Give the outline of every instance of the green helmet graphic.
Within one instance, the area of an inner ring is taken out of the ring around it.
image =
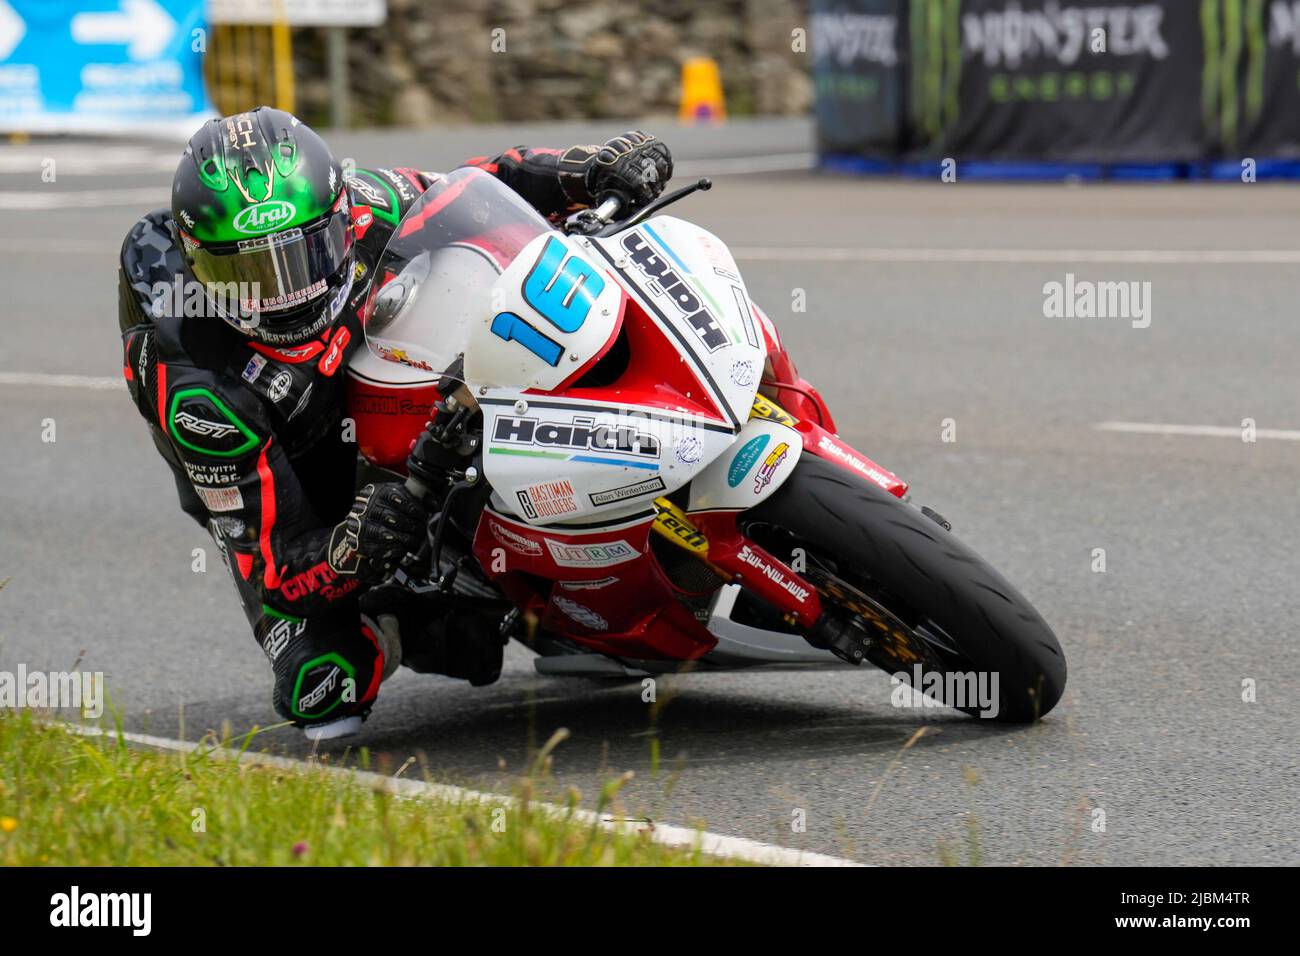
[[[190,140],[175,175],[172,194],[172,213],[183,256],[195,278],[204,285],[211,308],[240,332],[264,344],[276,346],[302,344],[331,327],[348,294],[353,273],[351,215],[341,170],[322,138],[287,112],[262,106],[251,111],[209,121]]]

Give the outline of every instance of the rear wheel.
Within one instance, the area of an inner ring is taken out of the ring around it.
[[[935,519],[838,466],[804,454],[790,478],[770,498],[741,516],[742,533],[786,560],[802,548],[806,578],[815,584],[837,637],[839,649],[860,647],[863,658],[886,670],[913,676],[919,664],[928,681],[917,690],[942,689],[932,695],[974,716],[987,710],[970,696],[975,684],[954,679],[959,675],[984,682],[988,690],[996,689],[996,720],[1030,722],[1048,713],[1060,699],[1066,682],[1066,662],[1054,633],[1036,610],[1005,578]],[[851,660],[859,651],[841,654]]]

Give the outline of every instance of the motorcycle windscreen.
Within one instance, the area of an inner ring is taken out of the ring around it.
[[[471,323],[484,321],[492,310],[491,290],[495,280],[535,236],[551,231],[547,222],[515,192],[485,171],[468,167],[455,170],[434,183],[400,221],[375,268],[376,285],[363,319],[368,350],[380,359],[433,378],[444,371],[465,349]]]

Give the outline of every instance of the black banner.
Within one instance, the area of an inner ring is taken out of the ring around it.
[[[903,146],[903,67],[899,44],[898,0],[814,0],[809,51],[813,58],[813,78],[816,92],[815,109],[820,150],[831,152],[855,152],[894,156]]]
[[[937,9],[940,44],[921,44],[925,60],[917,66],[912,79],[927,95],[916,98],[921,110],[915,119],[935,134],[927,143],[928,152],[986,159],[1116,162],[1191,161],[1201,154],[1199,110],[1195,92],[1199,79],[1199,37],[1192,3],[1182,0],[1166,3],[1115,4],[1112,0],[1079,0],[1066,4],[1050,0],[968,0],[960,4],[944,0],[917,0],[911,5],[926,18],[927,37],[933,36]]]
[[[819,143],[822,150],[886,159],[940,159],[1109,164],[1148,163],[1195,164],[1219,159],[1300,157],[1300,0],[825,0],[814,6],[813,46]]]
[[[1205,78],[1203,103],[1205,125],[1223,158],[1300,158],[1300,1],[1283,0],[1203,0],[1209,12],[1203,20],[1205,31]]]
[[[380,869],[376,868],[24,869],[0,867],[6,936],[24,949],[136,946],[150,940],[174,953],[179,948],[243,947],[346,953],[381,944],[439,946],[458,938],[495,949],[544,941],[564,945],[579,930],[590,939],[615,939],[652,918],[655,930],[698,945],[716,938],[732,949],[771,947],[776,922],[807,935],[822,921],[850,917],[876,901],[896,900],[901,887],[923,888],[907,902],[917,915],[891,910],[889,927],[873,930],[869,941],[891,942],[906,930],[908,945],[1045,949],[1099,942],[1142,948],[1170,946],[1179,951],[1198,941],[1220,953],[1256,949],[1280,939],[1289,925],[1287,881],[1278,869],[1151,868],[1147,869],[1002,868],[826,869],[744,868],[618,869]],[[854,909],[836,913],[834,900],[854,900]],[[823,902],[824,913],[810,915],[808,900]]]

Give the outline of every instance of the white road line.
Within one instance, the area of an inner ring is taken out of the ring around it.
[[[52,172],[55,177],[104,175],[175,171],[182,154],[182,147],[157,149],[127,145],[115,146],[87,141],[79,144],[68,143],[0,148],[0,175],[31,175],[36,182],[43,182],[40,177]]]
[[[63,374],[12,372],[0,372],[0,385],[31,387],[83,388],[97,390],[114,390],[125,387],[125,380],[120,377],[103,377]]]
[[[742,246],[730,248],[736,259],[756,261],[791,261],[917,263],[945,262],[960,263],[1063,263],[1178,264],[1243,264],[1288,265],[1300,264],[1300,249],[1217,250],[1139,249],[1031,249],[999,248],[890,248],[886,247]]]
[[[734,256],[741,261],[777,261],[915,263],[1049,263],[1053,264],[1106,263],[1117,264],[1300,265],[1300,250],[1141,250],[922,248],[771,246],[739,246],[730,248]],[[115,263],[119,240],[99,242],[93,240],[41,238],[21,239],[0,236],[0,253],[41,255],[51,253],[99,255]],[[118,190],[125,197],[120,205],[139,205],[142,210],[166,204],[166,189]],[[78,193],[65,192],[57,195],[74,198]],[[0,192],[0,200],[11,194]]]
[[[26,211],[56,209],[79,209],[130,206],[141,206],[143,211],[166,204],[169,199],[169,186],[160,186],[129,188],[110,190],[73,190],[53,189],[46,186],[35,186],[29,190],[16,191],[10,190],[0,191],[0,210]]]
[[[94,255],[101,257],[112,266],[116,267],[118,250],[121,239],[116,243],[79,239],[31,238],[20,239],[9,237],[0,237],[0,251],[6,254],[57,255],[79,254]]]
[[[30,190],[0,190],[0,210],[25,211],[165,205],[169,195],[167,186],[87,190],[67,190],[35,180]],[[751,157],[726,157],[710,160],[694,160],[679,164],[678,175],[688,177],[703,175],[731,175],[775,172],[811,168],[814,157],[808,152]],[[31,172],[35,177],[39,172],[39,159],[23,157],[19,161],[20,170]],[[166,168],[173,171],[177,161],[174,157]],[[6,171],[4,163],[0,159],[0,174]]]
[[[1192,436],[1242,438],[1243,431],[1241,427],[1225,426],[1189,425],[1126,422],[1101,422],[1094,425],[1096,430],[1131,433]],[[1300,430],[1272,429],[1255,429],[1255,437],[1284,440],[1300,441]]]
[[[413,799],[425,798],[451,802],[514,805],[517,801],[513,797],[452,786],[391,777],[373,772],[306,762],[267,754],[204,746],[206,752],[222,758],[294,771],[318,772],[350,778],[371,789]],[[752,840],[662,824],[655,822],[648,838],[663,845],[691,849],[697,847],[708,855],[776,866],[855,867],[864,865],[851,860],[758,842]],[[187,753],[200,749],[201,744],[147,735],[62,723],[71,732],[87,736],[105,736],[152,748]],[[553,804],[533,802],[531,807],[556,816],[569,816],[578,821],[617,831],[638,832],[638,821],[615,821],[586,810],[570,810]]]
[[[674,179],[684,179],[697,177],[794,171],[815,168],[816,154],[809,152],[799,152],[739,157],[697,158],[682,160],[674,165]]]
[[[0,175],[30,175],[37,178],[46,171],[52,159],[55,176],[83,176],[175,171],[182,154],[181,148],[159,150],[134,146],[104,146],[89,142],[84,145],[65,144],[52,148],[33,146],[0,148]],[[675,176],[680,177],[776,172],[812,169],[816,164],[816,154],[808,151],[759,155],[683,159],[675,165]]]

